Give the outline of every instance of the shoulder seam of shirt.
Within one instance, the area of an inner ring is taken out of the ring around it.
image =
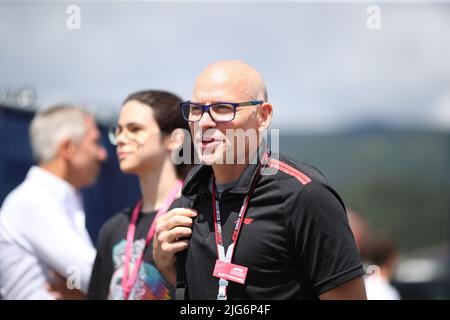
[[[299,181],[301,185],[305,185],[311,182],[313,180],[308,176],[302,172],[298,169],[293,167],[286,163],[286,162],[275,159],[270,159],[269,164],[268,164],[270,168],[274,168],[279,170],[292,177]]]

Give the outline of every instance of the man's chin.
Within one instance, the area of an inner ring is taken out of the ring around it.
[[[200,160],[203,165],[207,165],[209,166],[217,164],[224,164],[224,160],[219,156],[215,153],[209,154],[211,153],[204,153],[200,155]]]
[[[217,162],[215,157],[210,155],[205,156],[201,155],[200,158],[201,164],[205,165],[210,166],[214,165]]]

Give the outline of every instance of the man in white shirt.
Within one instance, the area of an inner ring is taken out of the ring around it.
[[[386,237],[372,237],[367,239],[362,249],[362,256],[368,265],[364,280],[366,288],[368,300],[400,300],[401,298],[399,292],[391,283],[396,268],[398,257],[397,249],[393,241]]]
[[[38,164],[30,169],[25,180],[7,196],[0,210],[0,295],[5,299],[54,299],[56,296],[49,285],[55,281],[54,274],[67,278],[68,292],[72,289],[86,292],[95,256],[95,250],[85,227],[85,215],[79,189],[94,184],[101,164],[107,157],[106,151],[100,144],[100,133],[91,115],[73,106],[58,105],[36,115],[30,126],[30,135],[32,150]]]

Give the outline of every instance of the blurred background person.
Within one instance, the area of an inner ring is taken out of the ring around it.
[[[96,180],[101,164],[107,157],[105,149],[99,144],[100,134],[93,117],[75,106],[67,105],[57,105],[36,115],[31,123],[29,132],[33,154],[39,165],[30,167],[25,180],[7,196],[0,210],[0,291],[4,299],[34,299],[83,298],[87,288],[96,251],[85,228],[85,214],[79,189],[93,184]]]
[[[179,110],[180,98],[168,92],[151,90],[138,92],[130,95],[123,104],[117,125],[110,132],[110,140],[116,146],[120,169],[123,173],[135,175],[139,178],[142,199],[130,207],[123,210],[107,221],[101,229],[97,246],[97,254],[88,293],[88,299],[163,300],[172,298],[174,289],[170,281],[163,276],[154,264],[152,256],[152,238],[155,231],[155,217],[164,214],[180,194],[182,184],[190,165],[174,165],[171,160],[171,153],[179,149],[184,141],[182,129],[188,130],[187,122],[183,118]]]
[[[350,227],[354,235],[356,244],[361,256],[366,272],[364,280],[368,300],[399,300],[400,296],[398,291],[391,283],[396,269],[398,258],[398,251],[393,241],[386,237],[377,236],[372,234],[371,230],[366,218],[358,211],[353,208],[348,208],[347,211]]]
[[[359,212],[352,208],[347,208],[347,214],[349,222],[350,227],[354,236],[357,247],[360,253],[364,245],[364,243],[367,238],[369,231],[368,224],[366,220]]]
[[[364,279],[366,290],[368,300],[400,300],[400,295],[396,288],[390,283],[393,277],[395,272],[398,260],[398,251],[393,241],[386,237],[372,237],[365,242],[361,252],[362,259],[367,264],[366,275]]]

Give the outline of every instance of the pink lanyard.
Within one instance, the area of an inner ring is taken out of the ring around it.
[[[133,286],[134,286],[141,263],[142,263],[146,248],[150,243],[155,233],[157,218],[165,214],[168,210],[170,206],[176,198],[176,197],[184,182],[178,179],[175,186],[172,190],[170,194],[165,200],[163,207],[160,208],[154,218],[147,235],[144,248],[141,254],[136,261],[130,277],[129,276],[129,267],[131,260],[131,252],[136,228],[136,224],[142,204],[142,200],[139,200],[135,207],[132,215],[132,219],[128,227],[126,249],[125,255],[124,272],[122,280],[122,285],[124,297],[124,300],[128,300],[129,295]]]

